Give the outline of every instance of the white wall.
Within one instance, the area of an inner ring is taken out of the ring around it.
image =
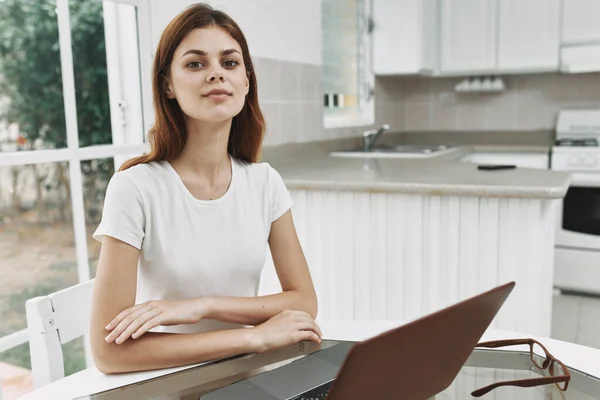
[[[322,65],[321,42],[321,0],[206,0],[208,4],[229,14],[239,24],[247,39],[252,56],[302,63],[318,65]],[[161,34],[168,23],[172,19],[187,6],[196,2],[188,0],[151,0],[152,24],[152,45],[155,49]]]

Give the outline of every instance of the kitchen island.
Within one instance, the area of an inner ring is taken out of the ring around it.
[[[493,328],[549,336],[551,326],[554,238],[557,209],[569,186],[569,175],[547,170],[519,168],[513,170],[481,171],[472,163],[459,160],[472,149],[458,146],[455,151],[441,155],[418,159],[390,159],[333,157],[327,152],[313,151],[266,159],[282,176],[294,200],[293,213],[296,226],[319,296],[319,321],[380,320],[411,320],[511,280],[517,283],[515,290],[493,323]],[[260,294],[277,292],[280,287],[269,256],[261,284]]]

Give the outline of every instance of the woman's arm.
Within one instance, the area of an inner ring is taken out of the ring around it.
[[[205,312],[203,317],[212,319],[249,325],[258,325],[284,310],[298,310],[305,311],[315,320],[318,311],[317,298],[308,266],[296,232],[292,216],[291,210],[287,210],[282,216],[272,223],[269,244],[275,267],[282,289],[282,293],[253,297],[226,297],[206,298],[204,306]]]
[[[120,312],[134,305],[137,281],[137,263],[140,250],[106,235],[103,240],[95,282],[91,318],[90,335],[92,352],[96,366],[103,373],[114,373],[147,370],[177,366],[206,361],[247,353],[259,352],[281,347],[303,340],[319,342],[318,329],[312,320],[297,313],[287,313],[281,314],[260,326],[248,329],[239,329],[193,334],[169,334],[149,332],[135,340],[128,340],[121,344],[106,341],[105,338],[109,333],[105,326]]]

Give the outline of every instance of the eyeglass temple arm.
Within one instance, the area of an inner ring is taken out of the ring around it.
[[[531,340],[527,339],[510,339],[506,340],[501,340],[482,342],[478,343],[475,347],[483,347],[490,348],[501,347],[505,346],[530,344]]]
[[[505,386],[531,387],[546,384],[563,382],[568,375],[562,375],[560,376],[553,376],[520,380],[507,381],[501,382],[497,382],[476,390],[470,394],[475,397],[479,397],[498,387]]]

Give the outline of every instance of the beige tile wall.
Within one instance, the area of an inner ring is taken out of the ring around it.
[[[392,131],[402,131],[404,126],[404,114],[402,110],[403,92],[402,81],[397,79],[382,78],[375,81],[375,123],[371,125],[351,128],[324,129],[323,134],[323,140],[356,137],[361,137],[362,132],[369,129],[377,128],[384,124],[389,124]]]
[[[537,74],[503,77],[507,88],[504,92],[476,94],[454,92],[454,85],[463,78],[391,77],[377,77],[375,92],[375,125],[352,128],[323,129],[321,69],[318,65],[304,64],[257,57],[254,61],[257,75],[260,104],[267,122],[266,147],[294,143],[301,143],[359,136],[362,131],[387,123],[391,125],[392,131],[497,131],[550,130],[554,128],[557,111],[563,108],[600,108],[600,73],[573,75],[551,74]]]
[[[507,90],[500,93],[456,93],[453,88],[462,78],[403,78],[391,77],[379,78],[377,87],[378,111],[380,118],[393,120],[406,131],[450,130],[454,131],[477,130],[549,130],[554,129],[557,111],[564,108],[600,108],[600,73],[575,75],[543,74],[503,77]],[[402,115],[402,121],[397,121],[398,115]]]
[[[267,130],[264,143],[265,148],[285,144],[327,140],[358,136],[363,131],[385,123],[391,124],[393,130],[401,130],[404,118],[402,112],[398,113],[397,109],[401,107],[402,82],[398,80],[380,80],[376,81],[375,116],[375,125],[352,128],[323,129],[321,67],[317,65],[305,64],[256,57],[254,61],[258,84],[259,102],[267,123]]]
[[[264,146],[271,146],[290,143],[305,142],[319,140],[323,138],[321,99],[321,67],[317,65],[305,64],[262,58],[254,58],[254,62],[256,71],[260,106],[266,120],[267,126]]]

